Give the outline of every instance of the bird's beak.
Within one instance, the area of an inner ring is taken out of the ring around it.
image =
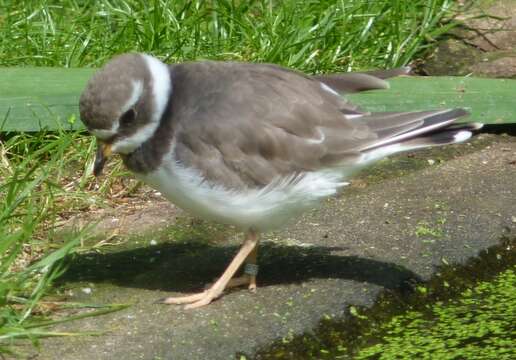
[[[111,149],[111,144],[101,143],[99,143],[94,164],[93,173],[95,177],[99,176],[102,172],[104,166],[112,152]]]

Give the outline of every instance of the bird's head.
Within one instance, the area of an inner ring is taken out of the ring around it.
[[[96,176],[100,174],[108,158],[112,153],[129,154],[150,138],[158,128],[160,120],[166,107],[171,91],[170,73],[168,67],[157,59],[145,54],[132,53],[118,56],[111,60],[90,79],[80,98],[79,106],[81,119],[86,126],[89,132],[95,136],[99,145],[95,161],[94,172]]]

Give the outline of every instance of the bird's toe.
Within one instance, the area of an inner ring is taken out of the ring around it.
[[[196,302],[203,298],[207,292],[208,291],[203,291],[203,292],[191,295],[178,297],[168,297],[162,300],[161,302],[165,304],[171,304],[176,305],[183,304],[187,304]]]

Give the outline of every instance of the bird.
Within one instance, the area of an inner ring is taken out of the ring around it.
[[[198,293],[162,299],[164,304],[183,304],[187,310],[204,306],[221,297],[227,288],[246,285],[250,291],[257,291],[256,277],[258,273],[257,252],[261,234],[286,224],[288,220],[311,208],[348,185],[353,174],[380,159],[399,152],[465,141],[483,126],[479,122],[456,122],[469,113],[465,109],[458,108],[411,112],[369,112],[349,102],[344,95],[354,92],[389,88],[387,78],[409,74],[410,67],[357,73],[310,75],[274,64],[220,61],[194,61],[167,65],[156,57],[143,53],[126,53],[114,57],[91,77],[79,99],[80,118],[90,133],[95,136],[98,144],[93,170],[94,176],[99,176],[109,157],[119,153],[124,164],[137,178],[163,194],[168,200],[197,217],[235,226],[245,234],[241,247],[220,277],[213,283]],[[244,274],[236,276],[242,268]]]

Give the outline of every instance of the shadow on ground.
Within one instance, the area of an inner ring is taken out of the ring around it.
[[[79,255],[72,261],[67,272],[62,278],[62,282],[84,281],[96,283],[112,283],[120,286],[154,290],[189,292],[197,290],[222,272],[238,249],[234,246],[217,246],[205,244],[185,243],[178,244],[167,243],[154,246],[138,248],[115,253]],[[339,247],[311,246],[307,247],[278,245],[268,241],[260,245],[260,255],[258,261],[260,265],[259,286],[284,285],[295,283],[299,284],[315,278],[323,279],[334,278],[374,284],[388,289],[407,290],[415,283],[422,281],[418,275],[400,265],[356,256],[339,256],[331,253],[344,249]]]

